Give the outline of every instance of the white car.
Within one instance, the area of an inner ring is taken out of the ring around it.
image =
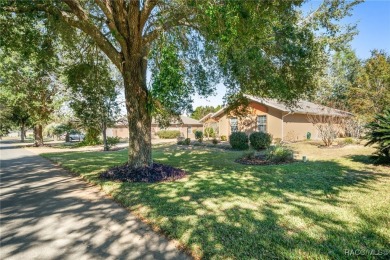
[[[72,141],[80,141],[84,140],[84,137],[86,137],[82,134],[70,134],[69,136],[69,140]]]

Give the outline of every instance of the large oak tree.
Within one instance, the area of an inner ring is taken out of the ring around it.
[[[6,37],[12,37],[12,24],[20,17],[27,17],[33,22],[42,21],[59,24],[58,29],[70,32],[75,28],[91,38],[118,69],[123,76],[129,131],[129,164],[132,168],[151,164],[151,118],[152,114],[163,121],[168,116],[186,109],[193,93],[204,95],[211,93],[213,81],[222,77],[229,91],[229,103],[239,102],[242,93],[273,97],[287,101],[297,99],[301,94],[313,92],[316,84],[316,79],[323,63],[324,53],[330,45],[343,40],[339,33],[341,29],[336,22],[346,15],[355,3],[341,0],[325,0],[316,10],[306,15],[299,10],[304,0],[277,1],[215,0],[208,1],[198,0],[47,0],[25,1],[1,0],[0,10],[6,24],[3,29]],[[147,81],[147,71],[153,72],[150,85]]]

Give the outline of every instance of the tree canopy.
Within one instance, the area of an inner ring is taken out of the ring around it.
[[[360,1],[324,0],[317,9],[306,15],[300,10],[303,0],[284,1],[255,1],[235,0],[229,1],[169,0],[98,0],[92,1],[70,0],[14,1],[1,1],[0,8],[2,33],[8,40],[2,42],[9,47],[12,43],[13,33],[19,21],[27,21],[31,24],[41,24],[45,29],[50,30],[71,42],[70,35],[77,29],[95,42],[122,74],[124,84],[129,131],[129,165],[134,168],[151,164],[151,137],[150,130],[152,114],[161,114],[163,118],[187,108],[190,94],[196,93],[203,95],[210,94],[216,81],[223,79],[228,89],[228,102],[233,105],[242,102],[243,93],[266,97],[271,97],[290,102],[299,98],[303,94],[313,93],[328,50],[337,47],[350,38],[353,27],[342,28],[336,23],[348,14],[351,8]],[[148,69],[153,73],[151,84],[147,85],[147,73]]]
[[[215,107],[211,106],[200,106],[196,107],[194,111],[191,115],[192,118],[199,120],[205,116],[210,113],[214,113],[221,109],[222,107],[223,106],[219,105]]]

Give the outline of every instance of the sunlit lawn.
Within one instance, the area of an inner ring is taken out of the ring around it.
[[[110,194],[140,217],[172,238],[178,240],[194,257],[208,259],[289,258],[293,259],[302,258],[346,258],[345,250],[383,250],[381,255],[374,255],[370,258],[386,258],[390,256],[390,178],[390,167],[375,166],[367,162],[367,156],[374,150],[360,146],[349,146],[337,149],[320,149],[314,145],[306,143],[292,145],[299,158],[305,154],[309,159],[308,163],[298,162],[287,165],[265,166],[247,166],[238,164],[233,161],[243,153],[209,148],[195,148],[191,150],[178,149],[175,145],[155,147],[153,156],[156,161],[185,169],[189,174],[187,178],[174,182],[153,184],[102,182],[97,177],[97,173],[108,167],[126,162],[126,151],[112,152],[75,152],[44,155],[94,183],[98,183],[106,193]]]

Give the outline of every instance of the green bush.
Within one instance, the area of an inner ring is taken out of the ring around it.
[[[203,140],[203,132],[201,131],[195,131],[195,139],[199,141],[201,144]]]
[[[248,141],[248,136],[243,132],[233,132],[229,137],[229,141],[232,148],[238,150],[245,150],[249,148]]]
[[[368,131],[365,138],[368,139],[366,146],[369,145],[377,144],[377,150],[376,155],[378,156],[377,160],[380,164],[382,162],[386,163],[390,163],[390,108],[387,109],[381,114],[376,115],[374,121],[370,123],[366,127]]]
[[[161,130],[156,133],[159,138],[164,139],[171,139],[178,138],[180,135],[180,131],[178,130]]]
[[[292,150],[288,148],[283,146],[278,145],[276,146],[270,146],[265,152],[265,156],[267,160],[275,163],[284,162],[289,162],[293,161],[293,152]]]
[[[227,141],[227,136],[223,135],[221,136],[220,137],[221,141]]]
[[[191,142],[190,138],[187,138],[183,140],[180,140],[176,143],[179,145],[190,145],[191,143]]]
[[[248,152],[244,152],[240,158],[244,160],[251,160],[256,158],[255,153],[254,151],[250,151]]]
[[[120,142],[120,138],[118,137],[107,137],[107,145],[108,149],[110,149],[115,146]]]
[[[213,128],[212,127],[208,127],[204,129],[204,136],[209,137],[207,138],[213,137],[214,139],[215,135],[215,132]]]
[[[258,150],[265,149],[269,147],[271,145],[272,141],[272,135],[262,132],[255,132],[251,134],[249,138],[250,142],[250,146],[251,145],[253,149]]]
[[[212,141],[213,144],[216,145],[220,142],[215,138],[213,138]]]

